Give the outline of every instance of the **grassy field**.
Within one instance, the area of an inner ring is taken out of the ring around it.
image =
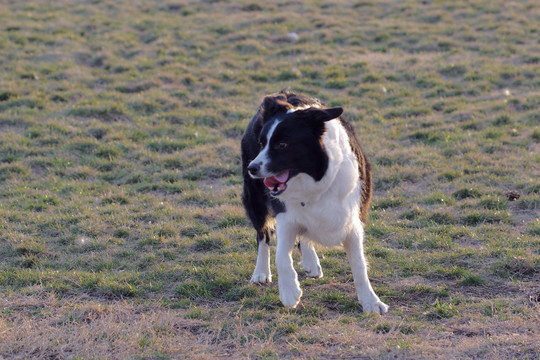
[[[0,358],[74,359],[279,358],[539,359],[540,347],[540,5],[538,1],[345,0],[256,2],[251,0],[55,1],[36,0],[0,2]],[[366,230],[366,249],[373,286],[391,311],[384,317],[363,314],[357,300],[348,263],[342,249],[320,249],[324,278],[312,280],[299,272],[304,294],[300,307],[292,311],[280,305],[276,281],[266,286],[249,285],[256,258],[255,235],[242,209],[239,143],[243,130],[264,95],[287,87],[343,107],[374,167],[375,200]]]

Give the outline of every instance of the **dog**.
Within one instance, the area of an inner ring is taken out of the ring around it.
[[[287,307],[295,308],[299,304],[302,293],[296,272],[293,266],[292,253],[298,238],[303,268],[309,277],[320,278],[323,274],[314,246],[314,242],[328,247],[343,246],[351,266],[358,297],[364,312],[383,314],[389,309],[375,293],[368,278],[366,261],[363,251],[363,224],[366,220],[372,196],[372,181],[370,164],[362,150],[351,125],[342,117],[343,109],[339,107],[327,107],[318,100],[292,91],[284,90],[278,93],[266,96],[246,129],[241,142],[243,185],[242,199],[246,213],[257,233],[258,255],[251,283],[267,283],[272,281],[270,265],[270,235],[275,231],[277,237],[276,262],[280,300]]]

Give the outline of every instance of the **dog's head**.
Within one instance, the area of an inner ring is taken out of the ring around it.
[[[310,104],[300,104],[287,98],[287,94],[281,93],[265,97],[260,110],[258,138],[261,152],[249,163],[247,169],[251,177],[264,179],[264,183],[269,189],[271,195],[278,196],[287,189],[287,181],[300,173],[305,173],[317,181],[323,177],[328,166],[328,158],[322,140],[325,130],[325,122],[339,117],[343,112],[342,107],[324,108],[317,101]]]

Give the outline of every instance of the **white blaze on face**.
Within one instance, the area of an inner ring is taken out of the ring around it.
[[[275,130],[281,121],[282,120],[276,120],[271,126],[271,127],[266,135],[266,144],[265,146],[258,155],[251,163],[259,163],[261,167],[260,170],[260,174],[265,177],[270,175],[267,167],[270,161],[269,157],[269,153],[270,141],[272,137]]]

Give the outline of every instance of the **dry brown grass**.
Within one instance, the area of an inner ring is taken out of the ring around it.
[[[16,296],[4,298],[0,301],[4,315],[0,324],[0,352],[5,358],[22,359],[60,359],[71,358],[86,359],[171,358],[178,359],[247,358],[274,357],[278,355],[282,358],[347,359],[352,358],[378,359],[407,358],[411,359],[526,358],[535,359],[538,355],[538,316],[526,320],[518,314],[510,315],[503,320],[495,317],[488,321],[478,321],[470,311],[467,315],[439,321],[432,327],[428,321],[417,328],[407,323],[395,312],[384,317],[366,316],[361,321],[351,316],[333,314],[324,318],[315,326],[307,326],[284,342],[275,332],[269,332],[266,337],[249,335],[263,330],[260,323],[246,321],[227,310],[227,304],[214,303],[201,307],[205,320],[191,319],[188,310],[172,310],[153,305],[139,305],[126,301],[110,301],[83,296],[59,299],[52,295],[44,293],[40,295]],[[399,311],[411,311],[404,306],[398,306]],[[285,312],[275,316],[285,318],[289,315]],[[417,335],[411,338],[410,332]]]

